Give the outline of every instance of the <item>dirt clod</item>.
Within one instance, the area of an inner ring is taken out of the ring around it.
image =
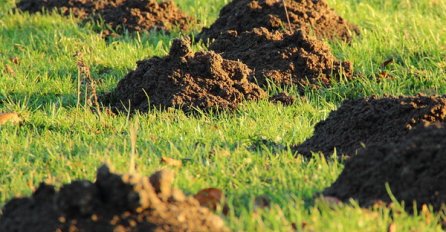
[[[371,206],[376,200],[392,203],[385,185],[388,184],[391,192],[398,201],[404,201],[407,211],[413,211],[413,202],[416,202],[418,209],[422,209],[423,204],[428,204],[433,206],[434,210],[446,209],[446,130],[443,126],[440,127],[436,126],[429,126],[425,128],[421,126],[411,131],[397,142],[382,143],[370,146],[346,162],[344,170],[333,184],[323,192],[324,195],[331,196],[347,201],[351,198],[355,199],[363,206]]]
[[[406,135],[414,128],[421,125],[428,125],[433,123],[446,121],[446,96],[424,96],[420,95],[412,97],[373,97],[355,100],[347,100],[343,102],[339,109],[330,113],[327,119],[318,123],[315,128],[314,135],[303,143],[295,148],[300,154],[309,155],[313,152],[322,152],[327,156],[332,154],[335,148],[338,155],[344,154],[350,156],[355,154],[363,147],[375,144],[382,145],[387,143],[396,142]]]
[[[221,9],[219,18],[208,28],[204,28],[198,37],[204,40],[217,38],[223,33],[229,30],[233,30],[239,33],[250,31],[255,28],[264,27],[270,30],[275,30],[288,29],[288,23],[285,9],[282,0],[235,0]],[[311,30],[319,38],[325,38],[330,39],[339,38],[345,41],[351,41],[353,34],[359,34],[358,27],[348,22],[344,19],[336,14],[334,10],[330,8],[325,0],[285,0],[286,5],[292,29],[295,31],[301,30],[308,34]]]
[[[0,219],[0,231],[4,232],[21,231],[97,231],[101,232],[112,231],[228,231],[222,220],[206,208],[200,206],[199,202],[193,197],[186,196],[179,190],[172,188],[171,184],[172,178],[168,171],[159,171],[149,178],[135,174],[128,174],[120,175],[112,173],[107,167],[103,166],[97,171],[97,179],[94,183],[82,180],[73,182],[65,185],[57,192],[53,186],[41,184],[31,197],[13,199],[6,204]],[[154,180],[158,185],[151,185]]]
[[[187,30],[192,18],[183,14],[173,1],[167,1],[159,2],[155,0],[142,1],[138,0],[21,0],[16,7],[23,11],[27,11],[31,13],[46,11],[56,11],[63,15],[68,15],[71,13],[76,17],[82,19],[87,19],[97,21],[103,20],[106,25],[118,33],[124,32],[124,28],[131,32],[136,32],[154,30],[158,30],[169,31],[176,27],[182,30]]]
[[[347,78],[352,78],[352,66],[350,62],[339,62],[333,55],[328,45],[323,42],[305,34],[299,31],[292,34],[284,32],[274,31],[270,31],[265,28],[256,28],[250,31],[239,33],[236,31],[227,31],[220,36],[210,45],[209,49],[218,52],[226,59],[235,60],[239,60],[248,65],[249,68],[255,70],[256,81],[261,85],[267,84],[268,80],[280,85],[290,85],[295,84],[299,86],[307,86],[312,85],[317,86],[330,84],[332,78],[342,75]]]
[[[138,62],[136,70],[132,71],[123,79],[119,82],[115,90],[102,98],[104,103],[111,106],[118,111],[122,111],[130,106],[131,110],[146,111],[152,106],[164,108],[173,107],[188,111],[198,108],[206,111],[213,109],[219,110],[234,109],[244,100],[257,100],[266,96],[265,92],[256,85],[248,81],[251,75],[251,70],[241,62],[223,59],[220,55],[214,52],[193,52],[190,47],[190,41],[177,39],[173,43],[168,56],[164,57],[155,57]]]
[[[295,102],[296,98],[293,96],[286,94],[288,93],[282,92],[280,93],[279,93],[270,97],[269,100],[270,101],[277,104],[278,103],[280,103],[284,105],[284,106],[288,106],[293,104]]]

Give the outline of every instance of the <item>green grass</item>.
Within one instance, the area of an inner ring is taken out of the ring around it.
[[[137,140],[137,163],[139,171],[147,175],[163,166],[159,162],[161,155],[188,161],[178,170],[175,185],[190,194],[207,187],[218,187],[226,193],[231,211],[225,219],[227,226],[236,231],[290,231],[293,224],[308,231],[387,231],[390,224],[395,224],[398,231],[441,231],[441,222],[446,215],[428,213],[412,215],[403,212],[398,204],[390,208],[362,209],[355,203],[333,207],[312,198],[319,192],[332,183],[343,168],[343,163],[316,155],[311,159],[295,158],[289,150],[262,145],[262,139],[271,140],[287,146],[302,142],[311,135],[315,124],[323,119],[345,99],[372,95],[429,94],[446,94],[446,2],[441,0],[330,0],[331,5],[343,16],[361,27],[362,35],[350,45],[334,42],[329,43],[337,57],[352,61],[356,71],[363,73],[363,77],[349,83],[339,82],[328,88],[308,91],[293,106],[285,107],[267,102],[247,103],[234,113],[188,116],[178,111],[154,111],[129,118],[125,115],[104,117],[100,120],[87,109],[76,107],[77,75],[74,52],[82,51],[94,77],[99,81],[99,91],[110,91],[127,72],[135,67],[135,62],[147,57],[166,54],[171,40],[179,34],[165,35],[161,33],[144,34],[134,37],[128,35],[107,43],[94,32],[94,25],[78,26],[76,20],[55,15],[31,15],[12,12],[13,0],[0,0],[0,112],[17,111],[27,120],[23,126],[4,126],[0,128],[0,206],[13,196],[28,195],[39,182],[45,181],[58,185],[80,178],[93,179],[98,166],[105,161],[122,173],[129,169],[130,149],[129,125],[138,118],[140,125]],[[228,0],[176,0],[183,10],[197,17],[201,22],[192,30],[199,31],[202,26],[211,24],[217,17],[219,10]],[[272,201],[272,208],[263,210],[254,210],[253,199],[259,195],[267,195]],[[396,61],[385,69],[394,79],[378,80],[375,74],[379,72],[381,63],[391,57]],[[8,73],[5,68],[6,63],[14,70],[14,74]],[[21,63],[13,64],[11,57],[17,57]],[[203,49],[203,44],[193,49]],[[297,95],[291,88],[290,93]]]

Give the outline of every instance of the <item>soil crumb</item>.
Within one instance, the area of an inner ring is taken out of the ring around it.
[[[205,111],[212,110],[228,110],[235,109],[243,100],[256,100],[266,97],[266,93],[255,84],[249,82],[252,71],[246,65],[240,62],[225,59],[215,52],[200,52],[194,53],[191,49],[189,40],[175,39],[167,57],[155,57],[138,62],[136,70],[132,71],[123,79],[119,82],[116,89],[102,98],[105,105],[109,105],[117,111],[123,111],[127,109],[145,112],[152,106],[163,108],[171,107],[189,111],[200,109]]]
[[[350,156],[356,154],[362,147],[376,144],[381,145],[397,141],[410,132],[415,127],[421,125],[428,125],[433,123],[446,121],[446,96],[427,96],[419,95],[407,97],[406,96],[394,97],[373,97],[354,100],[347,100],[343,102],[339,109],[330,113],[327,119],[318,123],[315,128],[314,135],[303,143],[295,148],[298,153],[309,156],[313,152],[322,152],[328,156],[336,149],[338,155],[345,155]]]
[[[285,106],[287,106],[291,105],[295,102],[296,98],[293,96],[291,96],[284,92],[280,92],[282,93],[279,93],[270,97],[269,100],[270,101],[277,104],[280,103]]]
[[[370,146],[346,162],[344,170],[333,184],[322,193],[325,195],[335,197],[347,202],[350,198],[355,199],[363,206],[367,207],[372,205],[376,202],[382,201],[388,203],[392,202],[386,189],[386,182],[389,186],[391,191],[398,201],[404,201],[406,210],[413,212],[413,202],[416,202],[418,210],[423,204],[432,205],[436,211],[442,208],[446,209],[446,132],[444,124],[441,126],[435,125],[426,127],[420,126],[413,130],[397,143],[384,143]]]
[[[225,59],[235,60],[239,60],[248,65],[251,69],[255,70],[255,82],[262,86],[266,85],[270,81],[279,85],[297,85],[300,87],[313,85],[314,87],[328,85],[331,83],[331,79],[341,76],[352,79],[353,73],[352,63],[338,61],[333,55],[329,47],[322,41],[298,31],[292,34],[284,32],[273,31],[263,28],[256,28],[250,31],[239,33],[236,31],[228,31],[217,38],[208,48],[221,54]]]
[[[260,27],[265,27],[270,30],[290,29],[282,0],[234,0],[230,3],[221,9],[219,19],[208,28],[204,28],[198,37],[203,40],[214,39],[229,30],[233,30],[240,33]],[[358,27],[348,22],[344,19],[336,14],[334,10],[330,8],[325,0],[285,0],[290,22],[293,31],[302,30],[307,34],[311,31],[319,38],[333,39],[338,38],[348,42],[351,41],[353,34],[359,34]]]
[[[70,15],[71,12],[75,17],[82,19],[88,19],[96,21],[102,21],[114,31],[120,33],[124,32],[124,28],[131,32],[137,32],[155,30],[169,31],[175,28],[183,30],[187,30],[189,25],[193,20],[190,16],[186,16],[171,0],[159,2],[156,0],[149,0],[145,1],[137,0],[22,0],[17,5],[18,9],[32,13],[47,11],[56,11],[63,15]]]
[[[119,231],[228,231],[222,219],[212,213],[207,208],[201,207],[198,201],[193,197],[184,195],[182,191],[172,188],[174,177],[172,172],[165,170],[158,171],[148,178],[137,174],[128,174],[120,175],[110,172],[106,165],[97,170],[97,178],[94,183],[86,180],[79,180],[63,186],[58,192],[53,185],[41,184],[31,197],[13,199],[6,204],[0,219],[0,231],[4,232],[21,231],[96,231],[100,232]]]

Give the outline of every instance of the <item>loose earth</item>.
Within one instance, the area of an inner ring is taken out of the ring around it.
[[[312,33],[320,39],[339,39],[350,42],[354,34],[359,34],[359,28],[337,15],[335,11],[329,7],[325,0],[286,0],[286,11],[282,0],[234,0],[221,9],[218,19],[208,28],[204,28],[198,37],[203,40],[214,39],[230,30],[239,33],[250,31],[255,28],[264,27],[270,30],[289,30],[289,25],[293,31],[302,31],[306,34]],[[290,24],[288,22],[286,12],[288,12]]]
[[[327,119],[318,123],[315,127],[314,135],[303,143],[293,148],[299,153],[308,156],[313,152],[321,152],[328,157],[336,150],[337,154],[350,156],[355,155],[361,148],[373,145],[384,145],[388,143],[396,142],[405,136],[414,128],[420,125],[427,125],[438,122],[444,122],[446,117],[446,96],[421,96],[379,97],[373,97],[354,100],[345,100],[338,109],[330,113]]]
[[[266,93],[255,84],[249,82],[252,72],[247,66],[240,62],[225,59],[220,55],[214,52],[193,52],[190,47],[190,40],[175,39],[167,57],[155,57],[138,62],[136,70],[132,71],[123,79],[119,82],[115,90],[101,98],[105,105],[109,105],[116,111],[125,111],[125,110],[146,112],[151,107],[167,108],[171,107],[188,111],[199,109],[207,111],[212,110],[229,110],[234,109],[245,100],[257,100],[266,97]]]
[[[118,231],[122,232],[133,231],[228,231],[224,224],[223,220],[204,207],[193,197],[185,196],[183,192],[172,187],[174,176],[172,172],[165,170],[159,171],[148,177],[135,174],[128,174],[120,175],[110,172],[109,167],[103,166],[98,169],[95,183],[85,180],[79,180],[65,185],[57,192],[53,186],[42,183],[32,196],[10,200],[3,209],[3,213],[0,218],[0,231],[4,232],[23,231],[94,231],[101,232]]]
[[[335,197],[344,201],[351,199],[355,199],[363,206],[370,206],[379,200],[388,203],[392,202],[386,187],[387,184],[391,193],[395,196],[398,201],[404,201],[406,208],[409,212],[413,211],[413,203],[415,203],[420,210],[423,204],[430,205],[437,211],[442,208],[446,209],[446,132],[444,124],[440,126],[433,125],[426,128],[422,126],[411,131],[398,142],[381,143],[367,147],[366,149],[346,162],[344,170],[333,184],[323,192],[324,195]]]
[[[255,80],[250,80],[264,86],[269,82],[281,85],[296,85],[302,89],[305,87],[317,87],[329,85],[333,79],[339,79],[340,76],[351,79],[353,75],[352,63],[338,61],[331,52],[330,47],[320,40],[299,31],[292,34],[291,33],[276,31],[269,31],[267,28],[261,27],[246,32],[228,31],[217,38],[214,42],[210,44],[209,49],[221,54],[226,59],[235,60],[239,60],[248,65],[249,68],[255,70]]]
[[[193,20],[191,17],[187,16],[175,5],[173,1],[165,1],[159,2],[155,0],[140,1],[136,0],[23,0],[17,3],[17,9],[33,13],[48,11],[56,11],[63,15],[68,15],[72,14],[76,17],[82,19],[89,19],[95,21],[102,21],[115,32],[121,33],[127,30],[130,32],[136,32],[156,30],[170,31],[175,28],[183,30],[187,30],[190,24]],[[113,32],[105,32],[110,34]]]

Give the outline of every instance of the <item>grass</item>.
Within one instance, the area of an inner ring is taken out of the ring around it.
[[[105,162],[121,172],[128,172],[131,154],[130,126],[134,121],[139,120],[135,160],[139,171],[147,175],[163,166],[159,162],[161,156],[187,160],[182,168],[178,170],[175,185],[190,194],[207,187],[218,187],[226,193],[231,212],[225,219],[228,226],[235,231],[288,231],[294,227],[310,231],[385,231],[394,226],[400,231],[441,231],[441,221],[446,219],[444,214],[425,212],[409,215],[397,204],[389,208],[362,209],[355,203],[333,207],[322,201],[312,200],[314,196],[334,181],[343,168],[343,163],[315,154],[312,159],[295,158],[286,147],[303,141],[311,135],[315,124],[323,119],[345,99],[374,95],[427,94],[446,94],[446,2],[439,0],[328,0],[338,13],[361,27],[362,35],[349,46],[339,42],[330,42],[331,47],[338,58],[352,61],[356,71],[363,73],[363,77],[351,82],[334,83],[333,87],[317,90],[309,90],[293,106],[285,107],[267,102],[247,103],[234,113],[188,116],[178,111],[154,111],[130,118],[125,115],[104,117],[100,120],[89,110],[76,106],[77,74],[75,52],[82,51],[94,77],[99,81],[99,92],[110,91],[122,77],[134,67],[137,60],[167,53],[170,41],[179,34],[166,35],[159,33],[142,34],[136,37],[126,36],[107,43],[95,33],[93,24],[79,27],[75,19],[62,17],[55,14],[31,15],[12,11],[14,0],[0,0],[0,112],[17,111],[24,117],[27,122],[22,126],[4,126],[0,128],[0,205],[14,196],[29,195],[39,182],[45,181],[58,185],[80,178],[94,179],[97,166]],[[219,10],[228,0],[176,0],[181,8],[201,21],[193,30],[198,32],[202,26],[209,25],[216,19]],[[271,199],[272,207],[264,210],[254,210],[253,199],[259,195],[266,195]],[[380,64],[389,58],[396,60],[385,69],[395,78],[380,80],[376,75],[380,70]],[[285,145],[285,148],[275,148],[263,143],[265,139]],[[16,56],[20,62],[16,65],[10,60]],[[13,69],[14,73],[7,72],[6,65]],[[203,49],[204,45],[197,45],[194,49]],[[296,90],[288,89],[292,94],[297,95]],[[278,90],[272,87],[270,94]]]

